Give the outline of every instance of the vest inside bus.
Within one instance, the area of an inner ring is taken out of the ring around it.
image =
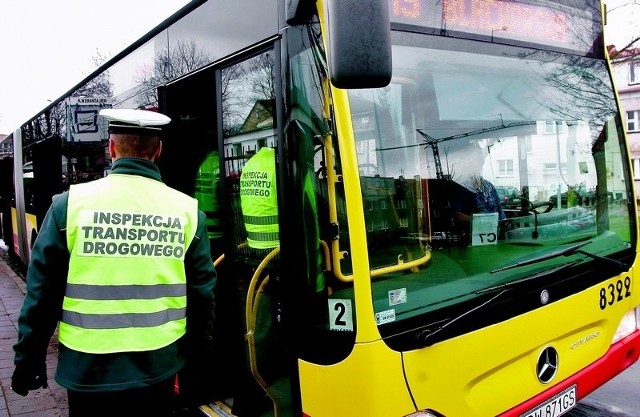
[[[263,147],[253,156],[249,160],[243,168],[240,180],[240,200],[247,237],[248,246],[255,249],[270,249],[279,246],[279,230],[277,198],[275,175],[276,170],[275,159],[275,152],[273,148]]]
[[[209,153],[199,167],[196,177],[195,193],[195,197],[198,201],[199,207],[206,215],[206,223],[207,231],[210,241],[214,241],[222,237],[219,209],[218,193],[219,171],[219,153],[214,151]]]

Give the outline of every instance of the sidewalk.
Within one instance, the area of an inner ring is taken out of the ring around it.
[[[10,387],[13,370],[13,346],[17,339],[17,320],[22,305],[25,289],[25,284],[22,278],[14,272],[5,260],[7,253],[0,249],[0,386],[2,390],[2,396],[0,400],[0,417],[68,417],[67,395],[66,390],[56,383],[53,377],[57,361],[57,342],[54,338],[50,344],[47,355],[48,388],[35,391],[30,391],[27,397],[23,397],[13,392]]]

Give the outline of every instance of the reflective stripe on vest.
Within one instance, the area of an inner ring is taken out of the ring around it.
[[[108,177],[90,183],[75,185],[70,188],[67,215],[67,238],[70,260],[61,321],[59,327],[59,339],[65,346],[78,351],[99,354],[129,351],[145,351],[158,349],[176,341],[186,333],[186,278],[184,266],[184,256],[195,235],[198,218],[197,201],[152,179],[111,173]]]
[[[253,156],[249,160],[243,168],[240,180],[240,196],[244,222],[247,233],[247,243],[251,248],[262,249],[276,248],[279,244],[279,231],[277,195],[275,172],[275,152],[273,148],[263,147]]]

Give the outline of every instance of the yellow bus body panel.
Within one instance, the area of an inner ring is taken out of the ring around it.
[[[609,348],[616,329],[622,317],[631,307],[629,299],[601,310],[599,305],[600,289],[618,281],[617,277],[576,295],[498,324],[435,345],[429,348],[404,353],[407,378],[419,408],[430,408],[449,416],[495,416],[531,398],[576,373],[604,355]],[[557,375],[549,384],[543,384],[536,378],[536,364],[541,351],[548,346],[553,346],[558,352],[560,360]]]
[[[16,209],[12,207],[11,210],[11,220],[12,230],[13,240],[12,238],[13,244],[13,249],[14,253],[18,256],[21,256],[21,254],[19,242],[19,236],[17,227],[17,211]]]
[[[20,239],[18,230],[17,215],[17,210],[13,207],[11,207],[11,220],[13,239],[13,249],[15,254],[21,258],[24,259],[22,252],[20,243]],[[31,237],[35,230],[37,232],[37,221],[36,216],[32,214],[26,213],[25,216],[26,231],[27,241],[27,248],[29,260],[31,255]]]
[[[613,336],[622,316],[638,303],[638,295],[632,290],[633,296],[607,306],[603,311],[600,307],[600,289],[632,275],[631,271],[555,303],[551,291],[551,304],[507,321],[418,350],[401,353],[392,351],[381,341],[356,345],[350,356],[342,362],[328,367],[301,362],[300,370],[303,412],[310,417],[335,416],[399,417],[415,412],[410,395],[415,399],[417,409],[431,409],[450,417],[496,416],[550,388],[601,358],[609,349]],[[558,373],[550,383],[542,384],[536,378],[536,362],[541,351],[548,346],[556,347],[560,359]],[[403,376],[402,358],[407,380]],[[411,395],[407,390],[407,382],[411,389]]]
[[[26,233],[28,245],[29,260],[31,257],[31,252],[32,246],[34,242],[32,240],[33,236],[37,234],[37,220],[34,214],[25,213]]]
[[[415,410],[406,387],[402,371],[402,359],[400,353],[392,351],[381,341],[369,343],[357,344],[347,359],[334,365],[325,366],[299,361],[299,366],[302,401],[302,410],[306,416],[315,417],[386,417],[407,415]]]

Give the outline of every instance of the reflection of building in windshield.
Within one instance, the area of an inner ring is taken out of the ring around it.
[[[384,89],[349,91],[360,169],[365,174],[397,177],[418,175],[428,178],[449,177],[460,182],[473,175],[481,175],[496,186],[521,188],[528,186],[532,199],[546,200],[581,184],[589,190],[596,186],[596,175],[590,149],[606,114],[579,113],[579,109],[587,108],[593,97],[588,91],[581,95],[569,84],[578,80],[565,79],[565,85],[558,81],[559,74],[568,74],[573,65],[596,80],[600,80],[597,67],[589,60],[568,62],[536,54],[518,55],[515,48],[513,56],[483,56],[480,64],[477,54],[466,51],[447,52],[417,48],[409,46],[394,45],[394,55],[401,63],[395,68],[392,83]],[[465,149],[472,140],[485,150],[486,163],[481,172],[469,167],[470,158],[465,156]],[[432,143],[436,143],[439,159],[435,157]]]
[[[468,243],[475,214],[498,213],[499,228],[497,232],[501,240],[566,239],[593,233],[596,187],[616,198],[616,190],[625,190],[624,176],[620,166],[607,167],[618,174],[605,174],[602,167],[597,168],[593,146],[594,138],[616,135],[606,122],[607,112],[588,111],[595,98],[592,92],[571,88],[584,79],[589,79],[590,85],[609,85],[598,71],[603,69],[589,59],[564,60],[562,56],[535,54],[518,55],[519,49],[513,48],[513,55],[481,55],[465,50],[446,51],[394,45],[394,76],[389,86],[381,89],[348,91],[359,169],[369,232],[384,230],[404,230],[398,210],[386,210],[383,205],[399,204],[398,192],[401,183],[412,180],[422,184],[424,201],[410,201],[407,205],[424,206],[422,224],[418,233],[429,237],[442,236],[449,241]],[[604,140],[605,152],[615,160],[620,151],[613,142]],[[611,97],[603,94],[603,108],[616,107]],[[580,77],[561,77],[579,71]]]
[[[389,88],[386,95],[379,94],[368,96],[364,92],[351,93],[354,111],[359,110],[353,117],[360,171],[362,175],[376,175],[397,177],[418,175],[428,178],[449,178],[466,185],[471,177],[480,176],[498,187],[512,187],[520,191],[528,186],[530,200],[546,201],[572,188],[581,187],[592,190],[597,184],[595,166],[591,153],[591,142],[592,132],[589,123],[539,120],[527,122],[506,123],[498,117],[491,123],[481,121],[450,124],[450,131],[457,134],[437,137],[446,129],[417,128],[412,137],[407,134],[403,121],[419,119],[417,115],[404,113],[413,109],[409,106],[392,107],[391,103],[404,103],[407,88]],[[470,127],[475,125],[480,127],[464,131],[464,126]],[[478,149],[483,150],[483,155],[476,155]]]

